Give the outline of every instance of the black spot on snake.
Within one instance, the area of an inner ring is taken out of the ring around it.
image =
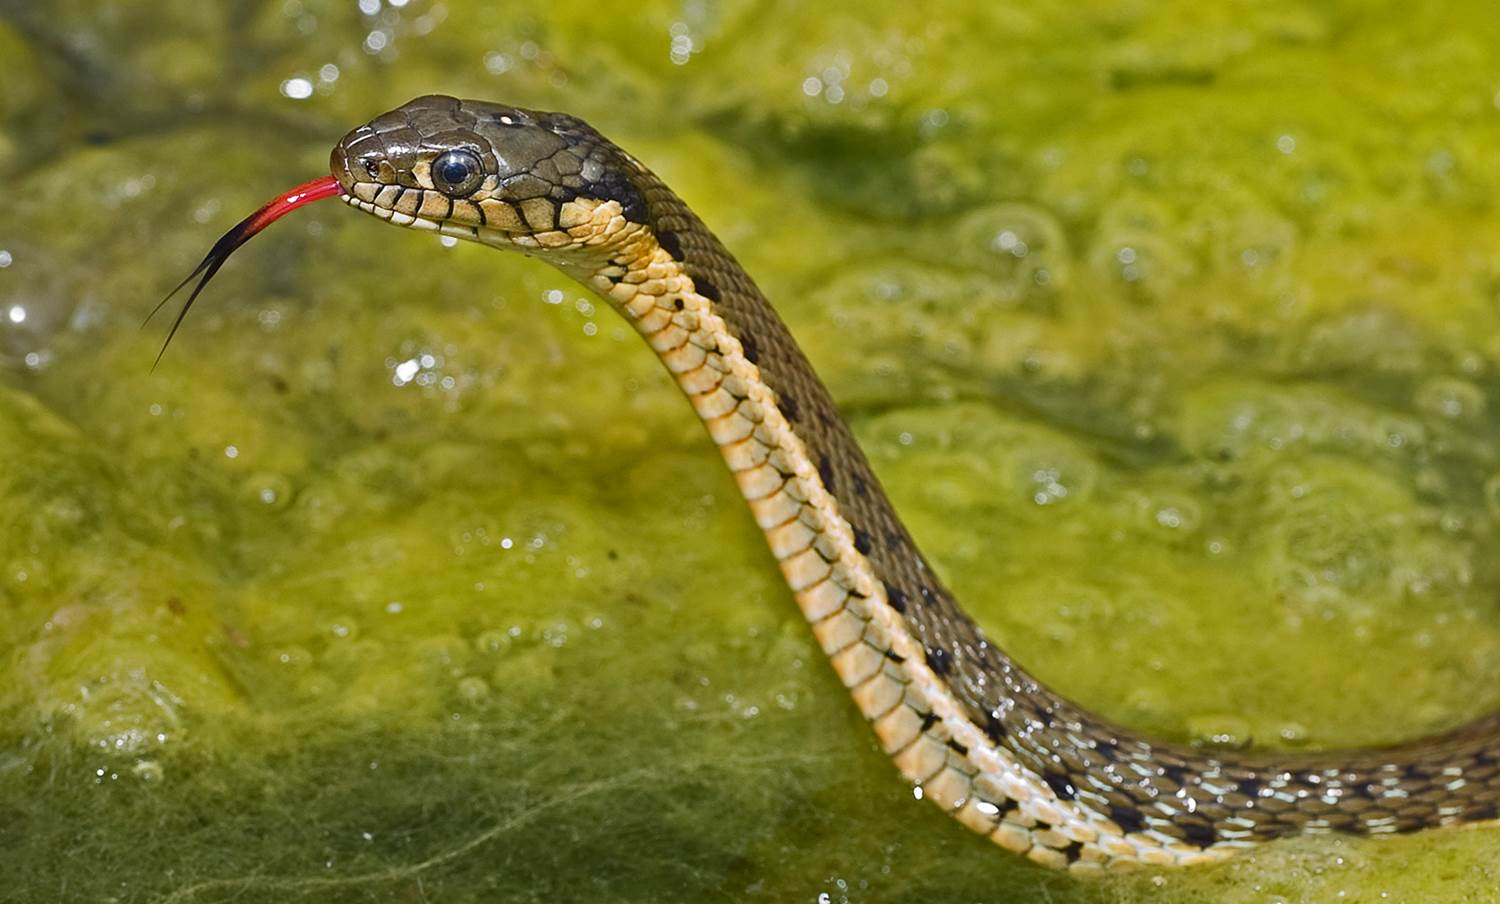
[[[799,408],[797,401],[794,397],[788,396],[780,396],[778,399],[779,404],[787,420],[794,423],[798,420]]]
[[[868,554],[871,549],[871,542],[868,533],[861,529],[856,527],[853,532],[855,549],[862,554]]]
[[[900,664],[905,662],[905,658],[899,654],[896,653],[892,650],[886,650],[884,654],[885,657],[893,662]]]
[[[1060,849],[1067,859],[1069,863],[1076,862],[1081,856],[1083,846],[1082,842],[1077,841],[1073,841],[1065,847]]]
[[[648,213],[646,201],[638,189],[621,173],[611,170],[606,171],[606,175],[592,184],[587,194],[602,201],[614,200],[620,203],[622,214],[626,220],[637,223],[648,223]]]
[[[1043,772],[1042,777],[1045,782],[1060,799],[1071,800],[1077,796],[1077,791],[1066,774],[1051,772]]]
[[[961,755],[967,755],[968,751],[968,748],[956,740],[949,739],[946,743],[949,748]]]
[[[888,604],[899,613],[905,613],[907,605],[907,596],[903,591],[886,581],[884,587]]]
[[[1217,833],[1210,824],[1179,819],[1177,823],[1182,830],[1185,839],[1192,843],[1205,848],[1210,846],[1218,840]]]
[[[685,301],[680,297],[673,300],[674,309],[681,312],[685,307]]]
[[[835,488],[831,463],[826,454],[819,457],[818,468],[818,472],[826,490],[831,494],[835,492]]]
[[[696,292],[700,295],[714,302],[718,302],[722,299],[720,292],[716,285],[704,278],[699,276],[694,276],[692,279]]]
[[[986,721],[984,727],[985,734],[993,741],[998,743],[1004,739],[1007,734],[1003,724],[997,715],[993,711],[986,714]]]
[[[937,675],[945,675],[949,672],[951,665],[951,658],[946,650],[936,647],[931,647],[926,650],[926,663]]]
[[[758,363],[758,348],[752,335],[747,332],[743,332],[738,338],[742,347],[743,354],[746,359],[752,363]]]
[[[929,712],[924,715],[920,730],[923,734],[935,724],[939,721],[939,717],[935,713]]]
[[[674,260],[680,261],[685,260],[679,237],[674,233],[669,231],[659,231],[656,237],[658,242]]]
[[[1115,805],[1111,805],[1109,809],[1109,818],[1119,826],[1127,834],[1141,832],[1145,827],[1145,820],[1143,815],[1137,808]]]

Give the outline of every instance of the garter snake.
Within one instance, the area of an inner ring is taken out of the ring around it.
[[[176,323],[232,251],[277,217],[311,200],[332,196],[391,223],[532,254],[558,267],[605,299],[644,337],[688,397],[729,467],[818,642],[902,774],[967,827],[1044,865],[1079,871],[1145,864],[1182,865],[1217,860],[1241,848],[1302,832],[1393,833],[1496,818],[1500,795],[1500,713],[1447,733],[1387,748],[1318,753],[1212,751],[1152,740],[1098,717],[1047,688],[991,642],[946,590],[911,539],[832,399],[780,318],[745,271],[685,203],[642,164],[574,116],[426,95],[349,132],[332,151],[330,175],[288,192],[230,230],[184,283],[201,276]]]

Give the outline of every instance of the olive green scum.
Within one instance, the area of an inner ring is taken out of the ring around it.
[[[1306,750],[1398,742],[1492,710],[1500,650],[1494,586],[1496,266],[1500,123],[1491,58],[1500,41],[1486,5],[1186,4],[875,6],[856,16],[789,4],[531,8],[413,1],[404,6],[302,3],[218,8],[132,5],[0,5],[0,154],[11,215],[0,224],[0,512],[4,741],[0,749],[0,897],[28,900],[835,900],[1465,900],[1493,887],[1491,828],[1364,841],[1336,835],[1277,842],[1207,870],[1081,882],[1013,860],[953,826],[893,774],[809,636],[730,481],[659,366],[586,292],[538,264],[472,247],[432,248],[328,205],[281,224],[227,267],[154,376],[138,320],[215,233],[276,190],[321,170],[331,138],[401,99],[432,90],[576,112],[649,161],[739,255],[802,341],[915,538],[986,632],[1032,673],[1109,720],[1188,745]]]

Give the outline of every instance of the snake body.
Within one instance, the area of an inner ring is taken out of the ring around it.
[[[1238,849],[1301,832],[1393,833],[1496,818],[1500,797],[1500,713],[1446,734],[1391,748],[1312,754],[1207,750],[1151,740],[1102,719],[1048,689],[992,643],[946,590],[914,544],[829,394],[783,323],[746,272],[690,209],[643,165],[576,117],[428,95],[350,131],[332,152],[332,170],[346,202],[390,222],[529,253],[552,263],[599,294],[640,332],[687,395],[728,465],[819,643],[900,772],[963,825],[1041,864],[1080,872],[1143,864],[1184,865],[1217,860]]]

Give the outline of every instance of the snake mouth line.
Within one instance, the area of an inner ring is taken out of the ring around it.
[[[349,205],[398,225],[434,231],[440,231],[443,227],[438,222],[424,217],[411,215],[389,208],[379,206],[371,202],[361,200],[349,194],[344,194],[340,197]],[[476,230],[468,229],[468,235],[473,236]],[[456,227],[461,229],[466,227]]]
[[[343,195],[342,187],[336,178],[330,175],[304,183],[274,198],[226,232],[212,247],[195,269],[157,304],[141,324],[143,328],[175,296],[185,287],[196,279],[196,283],[175,319],[152,366],[153,372],[197,298],[227,260],[236,250],[273,222],[301,206],[336,195]]]

